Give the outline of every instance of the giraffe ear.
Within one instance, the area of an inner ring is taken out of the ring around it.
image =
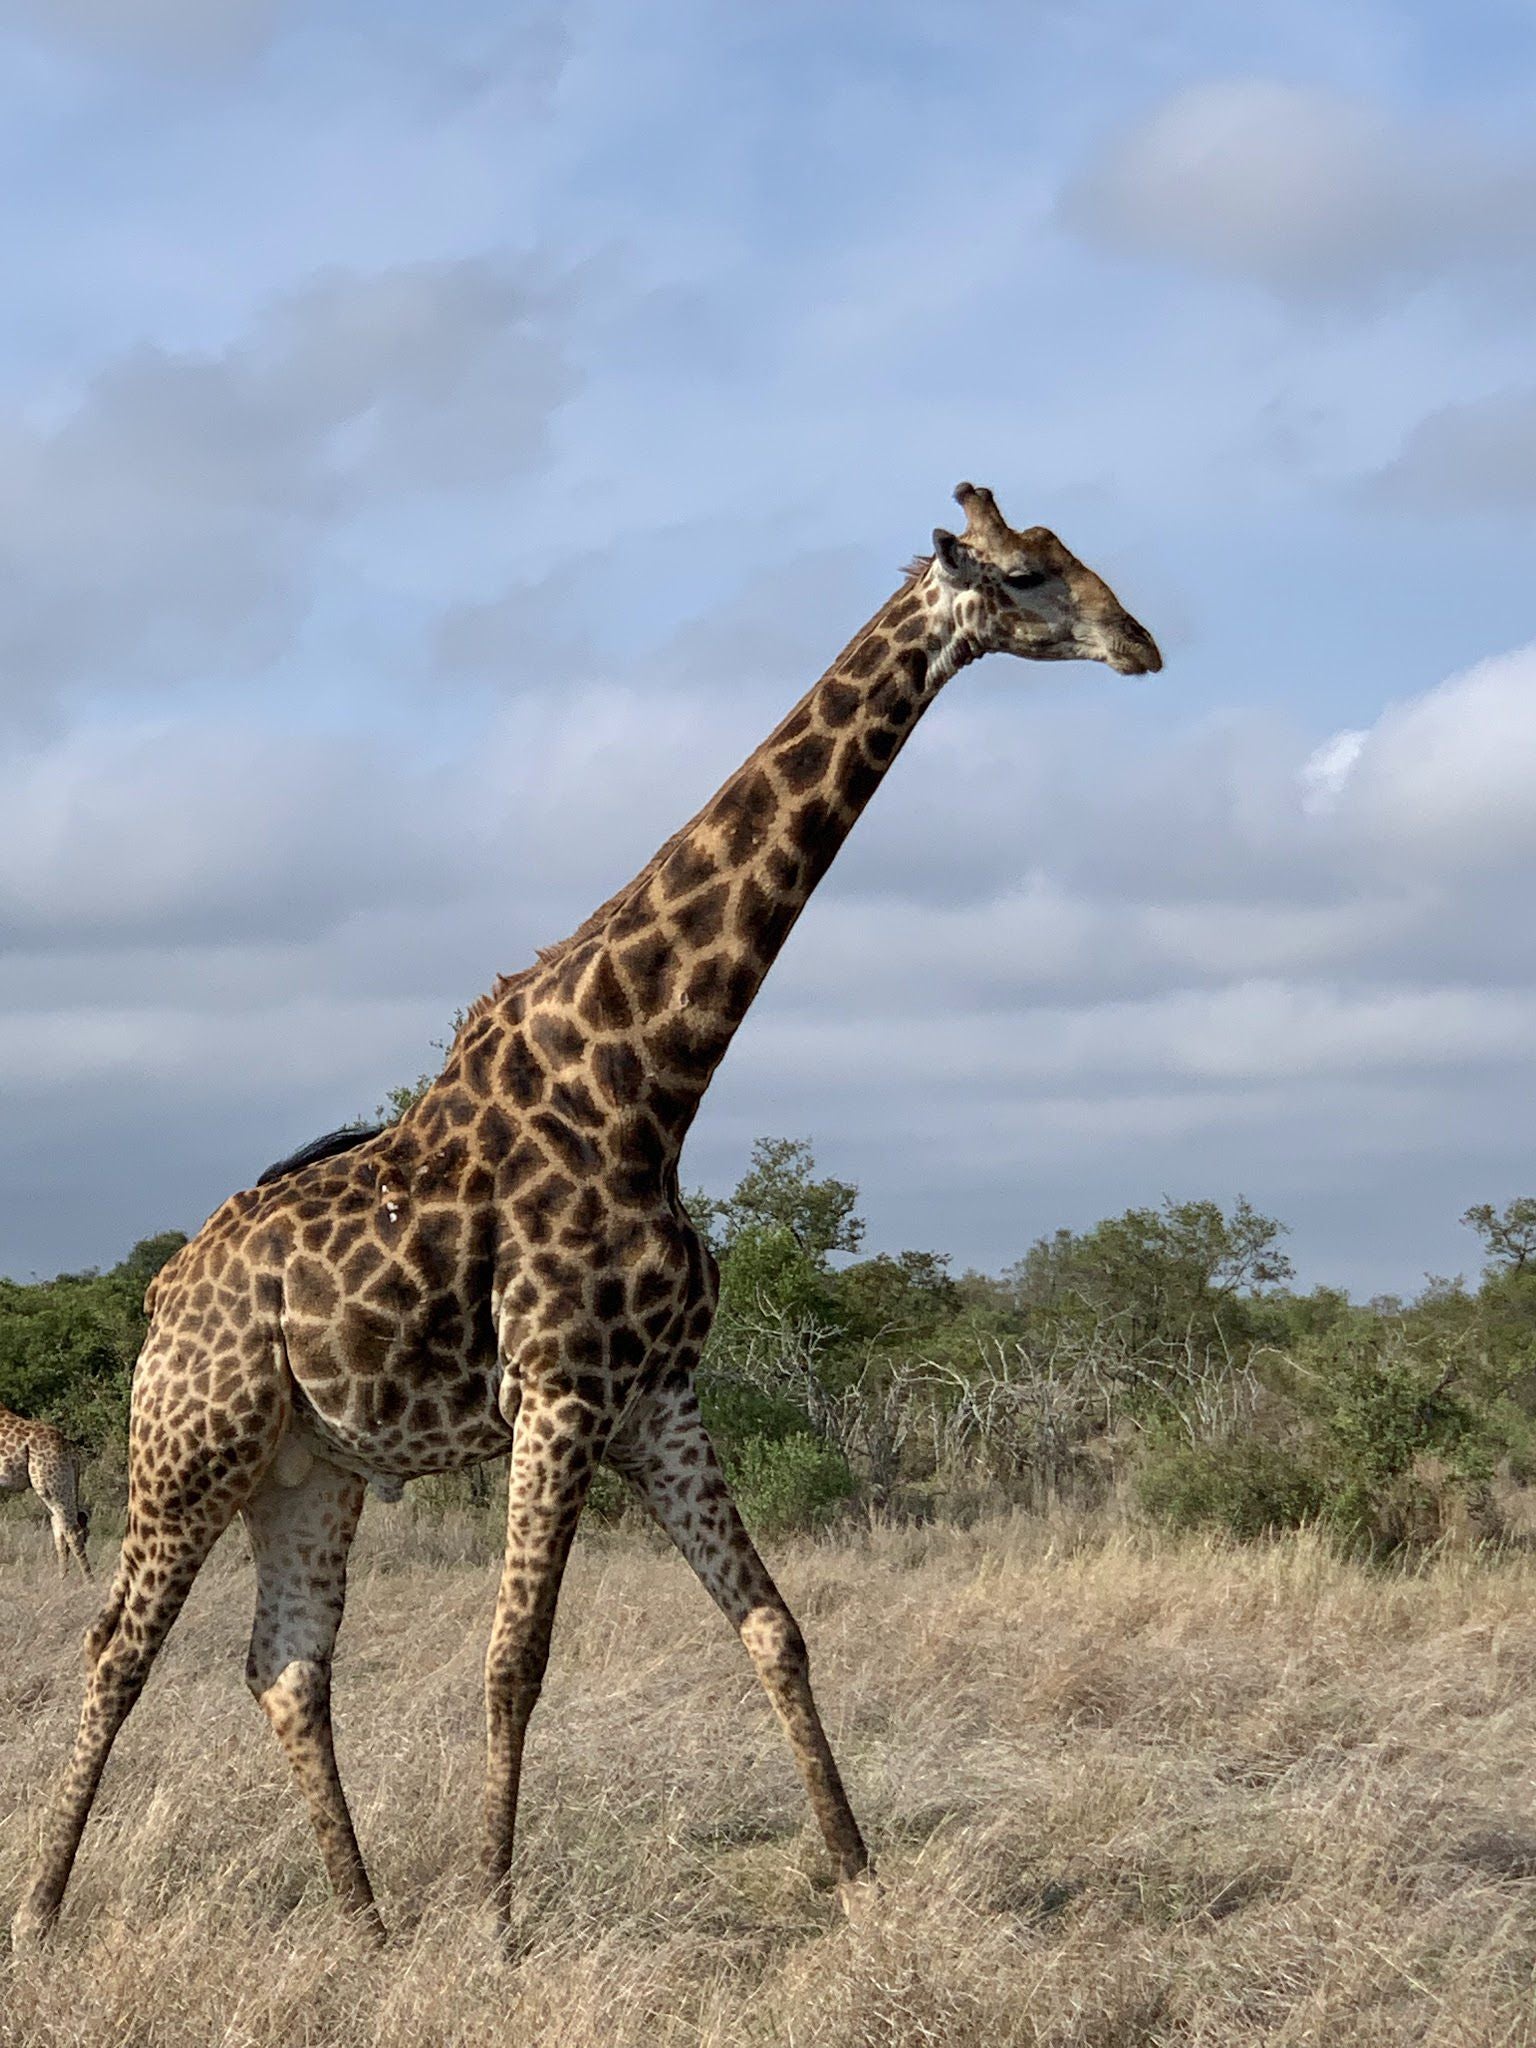
[[[958,585],[972,585],[977,579],[977,567],[974,557],[963,541],[946,529],[938,528],[933,531],[934,556],[937,567],[946,579]]]

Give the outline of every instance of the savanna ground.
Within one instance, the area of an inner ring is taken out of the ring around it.
[[[492,1956],[469,1891],[481,1750],[479,1667],[496,1572],[490,1523],[369,1503],[336,1668],[341,1760],[393,1940],[382,1957],[361,1951],[328,1904],[306,1818],[240,1675],[252,1585],[238,1534],[216,1551],[114,1755],[52,1951],[0,1963],[0,2039],[6,2043],[267,2048],[267,2044],[782,2044],[782,2048],[1029,2044],[1491,2044],[1536,2041],[1536,1562],[1523,1552],[1439,1554],[1409,1573],[1345,1562],[1309,1534],[1243,1548],[1062,1516],[858,1533],[768,1546],[811,1640],[819,1697],[882,1873],[882,1890],[852,1925],[841,1918],[781,1735],[735,1641],[679,1562],[641,1531],[584,1534],[572,1563],[524,1780],[514,1968]],[[0,1516],[0,1907],[9,1915],[79,1700],[78,1640],[101,1591],[57,1581],[35,1518]]]

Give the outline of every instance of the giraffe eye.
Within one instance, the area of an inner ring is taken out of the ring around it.
[[[1003,580],[1011,590],[1022,591],[1039,587],[1048,580],[1047,572],[1040,570],[1022,570],[1005,576]]]

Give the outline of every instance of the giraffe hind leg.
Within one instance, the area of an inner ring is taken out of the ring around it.
[[[77,1514],[70,1515],[50,1506],[50,1515],[55,1551],[61,1574],[67,1576],[72,1559],[89,1582],[92,1575]]]
[[[247,1683],[281,1743],[307,1803],[331,1887],[344,1908],[375,1941],[385,1936],[336,1764],[331,1717],[331,1664],[345,1599],[347,1557],[363,1503],[365,1481],[317,1459],[294,1485],[285,1485],[271,1470],[243,1511],[257,1570],[257,1605],[246,1671]]]
[[[105,1764],[119,1729],[139,1697],[151,1667],[223,1522],[204,1521],[189,1528],[144,1529],[131,1519],[118,1572],[123,1589],[118,1624],[101,1644],[90,1672],[72,1756],[48,1817],[28,1893],[12,1922],[13,1945],[19,1949],[47,1934],[56,1919]]]
[[[129,1519],[108,1602],[85,1640],[89,1672],[73,1753],[46,1817],[28,1891],[11,1925],[16,1946],[43,1938],[56,1920],[99,1783],[117,1733],[139,1697],[154,1662],[206,1557],[268,1466],[288,1417],[287,1383],[271,1372],[270,1349],[253,1350],[238,1409],[230,1402],[192,1404],[186,1396],[192,1354],[152,1335],[135,1369],[130,1444]]]
[[[92,1577],[84,1541],[85,1520],[79,1507],[77,1475],[72,1464],[61,1460],[50,1460],[45,1464],[35,1452],[30,1475],[34,1490],[49,1516],[55,1554],[61,1573],[67,1575],[72,1558],[87,1579]]]

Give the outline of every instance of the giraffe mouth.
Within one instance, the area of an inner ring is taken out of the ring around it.
[[[1105,659],[1117,673],[1136,676],[1157,673],[1164,667],[1161,653],[1151,635],[1134,620],[1129,620],[1112,637]]]

